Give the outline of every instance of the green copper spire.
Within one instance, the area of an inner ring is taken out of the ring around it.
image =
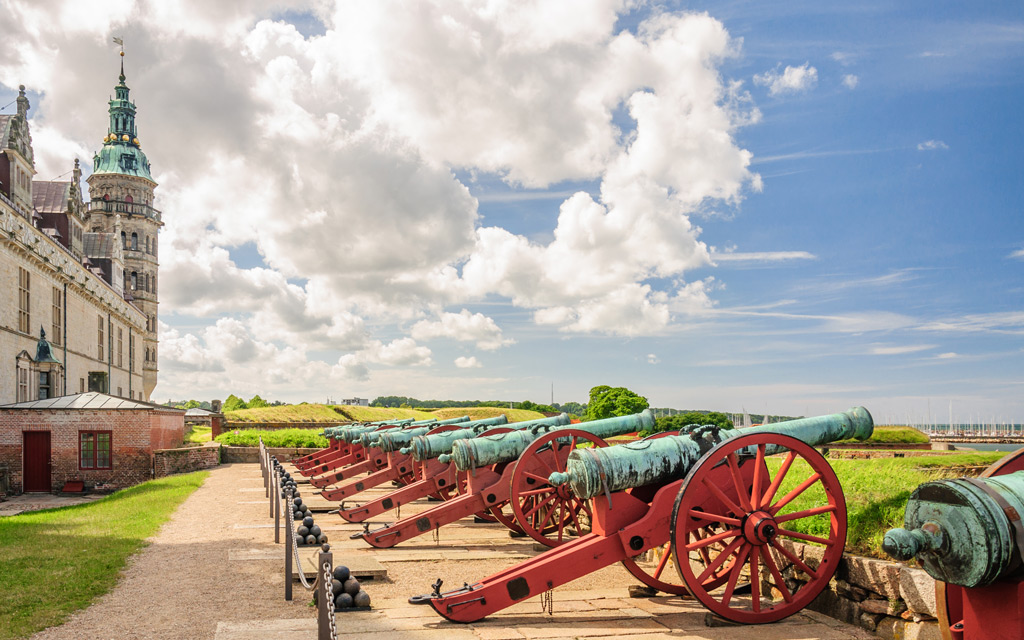
[[[129,89],[125,83],[123,60],[124,53],[121,52],[122,60],[119,82],[115,87],[115,97],[109,101],[109,117],[108,134],[103,139],[103,147],[94,157],[94,174],[102,174],[106,173],[128,175],[141,177],[153,182],[147,157],[141,150],[135,122],[136,108],[129,98]]]

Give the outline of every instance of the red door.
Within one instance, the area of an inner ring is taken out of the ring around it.
[[[24,468],[24,483],[23,492],[51,492],[51,433],[47,431],[27,431],[23,433]]]

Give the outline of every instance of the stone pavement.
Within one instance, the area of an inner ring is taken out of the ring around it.
[[[58,495],[46,493],[27,493],[21,495],[8,497],[0,503],[0,517],[16,515],[24,512],[63,507],[86,503],[105,497],[101,494],[71,495]]]
[[[531,540],[511,539],[503,525],[473,523],[469,519],[441,528],[437,542],[428,533],[392,549],[376,549],[348,537],[363,527],[345,522],[333,514],[314,513],[315,520],[329,537],[336,563],[361,564],[372,560],[387,568],[387,578],[363,581],[363,587],[373,598],[372,611],[338,613],[339,635],[358,634],[361,640],[563,640],[571,638],[633,640],[755,640],[838,640],[875,638],[871,633],[807,610],[776,624],[753,626],[730,626],[712,617],[698,602],[674,596],[628,598],[628,585],[641,584],[618,563],[553,591],[553,613],[543,612],[539,598],[529,599],[479,622],[462,625],[443,620],[428,606],[407,604],[408,596],[429,592],[429,584],[440,575],[448,585],[474,581],[540,553]],[[258,465],[232,465],[231,474],[237,476],[238,505],[246,507],[244,517],[238,517],[235,528],[263,532],[268,543],[251,550],[235,550],[227,567],[240,563],[264,565],[266,571],[280,576],[283,563],[282,544],[274,548],[272,523],[263,496]],[[307,616],[284,619],[241,620],[221,618],[216,627],[215,640],[278,640],[315,637],[316,626],[311,609]],[[303,499],[314,512],[332,505],[313,495],[310,486],[299,485]],[[403,505],[400,515],[408,516],[438,503]],[[367,491],[358,497],[368,501],[390,491],[390,487]],[[302,587],[295,583],[295,601],[309,601]],[[370,528],[395,520],[393,511],[387,520],[378,519]],[[312,550],[301,549],[303,560],[312,557]]]

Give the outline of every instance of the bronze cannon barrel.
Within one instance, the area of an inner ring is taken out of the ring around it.
[[[588,499],[607,491],[621,491],[630,488],[663,483],[683,478],[700,458],[716,444],[751,432],[751,429],[723,430],[698,430],[688,434],[647,439],[604,448],[577,450],[569,454],[566,473],[552,473],[548,481],[556,485],[568,483],[579,498]],[[819,446],[830,442],[852,438],[866,439],[873,433],[873,421],[868,411],[862,407],[855,407],[845,412],[772,424],[758,428],[757,432],[768,432],[792,436],[812,446]],[[765,455],[781,452],[769,445]]]
[[[387,452],[397,451],[407,446],[414,437],[423,436],[441,425],[432,425],[432,426],[383,432],[376,444],[382,451]],[[506,424],[508,421],[506,415],[502,414],[495,417],[473,420],[458,425],[468,429],[485,429]]]
[[[414,436],[408,448],[402,450],[403,453],[411,452],[414,458],[420,461],[435,458],[451,452],[454,442],[465,439],[475,437],[487,429],[475,428],[468,428],[427,435]],[[557,416],[513,423],[507,426],[514,430],[521,430],[540,425],[550,425],[555,426],[568,425],[570,420],[567,414],[563,413]]]
[[[470,439],[456,441],[452,448],[451,458],[460,471],[515,460],[533,441],[547,433],[570,428],[585,431],[602,438],[615,436],[651,428],[655,422],[653,414],[649,409],[641,413],[598,420],[566,426],[538,425],[528,429]]]

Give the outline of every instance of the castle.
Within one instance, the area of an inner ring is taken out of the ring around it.
[[[36,181],[28,113],[30,104],[21,85],[15,114],[0,114],[0,368],[0,405],[92,391],[148,402],[158,380],[158,233],[163,224],[160,212],[153,207],[155,183],[135,125],[136,107],[129,97],[122,58],[120,77],[109,103],[109,126],[88,178],[89,202],[83,200],[80,163],[75,159],[70,181]]]

